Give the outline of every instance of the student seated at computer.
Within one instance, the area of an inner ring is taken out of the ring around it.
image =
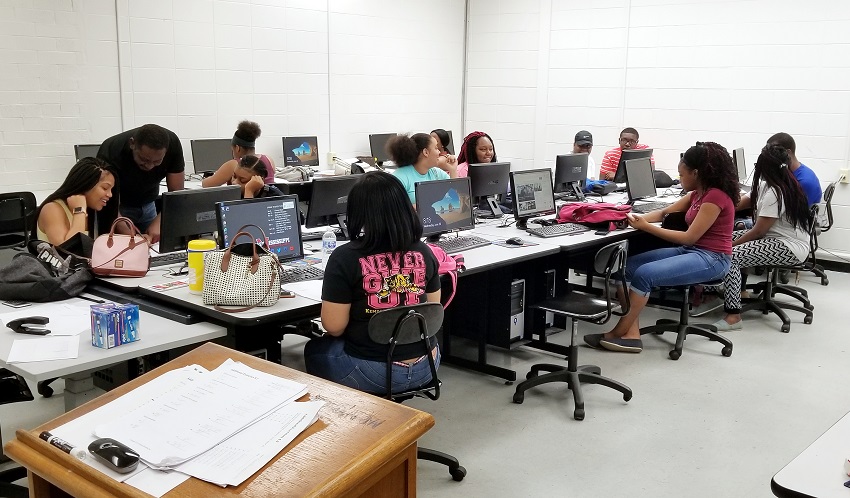
[[[458,163],[457,168],[457,177],[464,177],[468,176],[468,165],[472,164],[497,162],[493,139],[487,134],[480,131],[474,131],[465,137],[462,144],[457,159]]]
[[[77,162],[71,169],[60,187],[43,201],[36,212],[36,238],[58,246],[78,233],[84,233],[93,237],[102,233],[108,233],[112,224],[118,215],[117,174],[113,166],[100,159],[86,157]]]
[[[428,246],[421,241],[423,228],[400,182],[390,174],[382,172],[370,172],[363,175],[352,188],[348,196],[347,217],[351,240],[332,252],[325,268],[322,292],[321,321],[327,335],[309,340],[304,349],[306,371],[311,374],[357,389],[377,394],[385,394],[387,345],[373,342],[368,335],[368,322],[377,311],[425,302],[440,302],[440,282],[437,262]],[[396,346],[393,359],[393,392],[422,386],[432,379],[427,357],[421,356],[421,344]],[[439,366],[438,346],[435,341],[431,354]]]
[[[594,159],[590,156],[593,146],[593,138],[591,132],[584,130],[582,130],[575,134],[572,152],[574,154],[579,154],[584,153],[588,154],[588,160],[587,171],[592,172],[596,170],[596,165]]]
[[[392,159],[398,167],[393,174],[401,183],[408,195],[411,203],[415,203],[415,184],[419,182],[444,179],[457,177],[457,165],[446,162],[442,163],[445,170],[440,168],[440,154],[437,144],[437,139],[428,134],[422,133],[417,133],[410,136],[403,134],[391,138],[387,144],[387,149]]]
[[[266,184],[264,180],[268,173],[265,164],[260,157],[253,155],[243,155],[237,162],[230,184],[240,186],[242,193],[242,198],[257,198],[273,196],[279,196],[284,194],[274,185]]]
[[[732,229],[735,207],[740,195],[734,167],[729,154],[725,148],[713,142],[704,142],[689,148],[684,154],[678,166],[682,186],[689,192],[670,206],[643,215],[629,214],[630,225],[678,246],[656,249],[628,257],[625,273],[629,286],[630,309],[607,334],[585,334],[584,341],[593,347],[622,352],[639,353],[642,349],[639,327],[639,314],[647,303],[649,294],[654,287],[697,284],[722,278],[729,270],[732,251]],[[654,224],[661,221],[667,213],[684,212],[688,231],[670,230]]]
[[[261,154],[257,155],[255,152],[255,145],[256,139],[260,137],[261,131],[260,126],[255,122],[245,120],[239,123],[231,141],[231,147],[233,158],[221,165],[214,174],[202,180],[202,187],[209,187],[218,186],[229,184],[232,178],[238,162],[241,158],[249,154],[259,157],[261,162],[266,166],[267,173],[264,177],[264,184],[274,183],[275,173],[275,166],[273,160],[269,157]]]
[[[741,291],[743,287],[742,269],[762,265],[795,265],[805,261],[809,252],[810,207],[803,189],[791,170],[789,153],[782,145],[765,145],[756,163],[753,178],[754,188],[749,197],[742,202],[745,206],[754,206],[754,226],[748,230],[739,230],[734,232],[733,250],[730,270],[724,279],[724,318],[714,324],[720,330],[738,330],[742,329],[741,306]]]
[[[447,131],[443,129],[436,129],[431,131],[430,135],[437,140],[437,146],[440,153],[440,162],[445,164],[438,164],[439,169],[448,170],[448,164],[457,164],[457,160],[455,156],[449,152],[448,147],[451,142],[451,137]]]
[[[599,175],[599,180],[613,180],[616,174],[623,150],[636,150],[649,148],[647,145],[639,143],[639,135],[636,129],[631,127],[627,127],[622,130],[619,137],[619,146],[606,152],[603,157],[600,168]],[[650,158],[653,165],[654,163],[654,158]]]

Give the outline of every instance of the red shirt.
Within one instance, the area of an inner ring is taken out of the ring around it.
[[[605,152],[600,167],[600,171],[599,180],[604,179],[605,173],[616,173],[622,153],[622,149],[618,147]],[[644,144],[636,144],[632,150],[646,149],[649,147]],[[651,162],[654,166],[654,157],[651,157]]]
[[[718,253],[732,254],[732,235],[735,212],[735,206],[731,198],[721,190],[712,187],[700,197],[696,191],[691,192],[691,205],[685,216],[686,223],[690,226],[703,203],[714,204],[721,209],[715,221],[694,245],[696,247]]]

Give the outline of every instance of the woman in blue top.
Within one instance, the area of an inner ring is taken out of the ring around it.
[[[457,177],[457,164],[444,161],[440,161],[440,151],[435,138],[428,134],[422,133],[416,133],[411,136],[405,135],[399,135],[391,139],[387,145],[387,149],[395,164],[400,166],[392,173],[403,185],[412,203],[415,203],[415,183],[420,182],[453,178]]]

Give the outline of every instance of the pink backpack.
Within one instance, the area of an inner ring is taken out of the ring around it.
[[[624,228],[628,225],[626,216],[631,210],[631,205],[619,205],[608,203],[586,203],[569,203],[562,206],[558,214],[557,219],[558,223],[563,223],[567,222],[578,223],[597,227],[606,228],[610,231],[619,228]]]
[[[451,293],[444,305],[444,308],[447,308],[453,299],[456,291],[457,283],[457,273],[465,271],[464,258],[462,254],[449,255],[439,246],[432,244],[427,244],[434,255],[438,263],[438,273],[441,275],[448,274],[452,281],[452,288]]]

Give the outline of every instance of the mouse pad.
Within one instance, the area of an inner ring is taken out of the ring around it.
[[[517,245],[507,244],[505,240],[492,241],[493,245],[510,248],[517,248],[535,246],[539,243],[530,242],[524,239],[523,241],[523,245]]]

